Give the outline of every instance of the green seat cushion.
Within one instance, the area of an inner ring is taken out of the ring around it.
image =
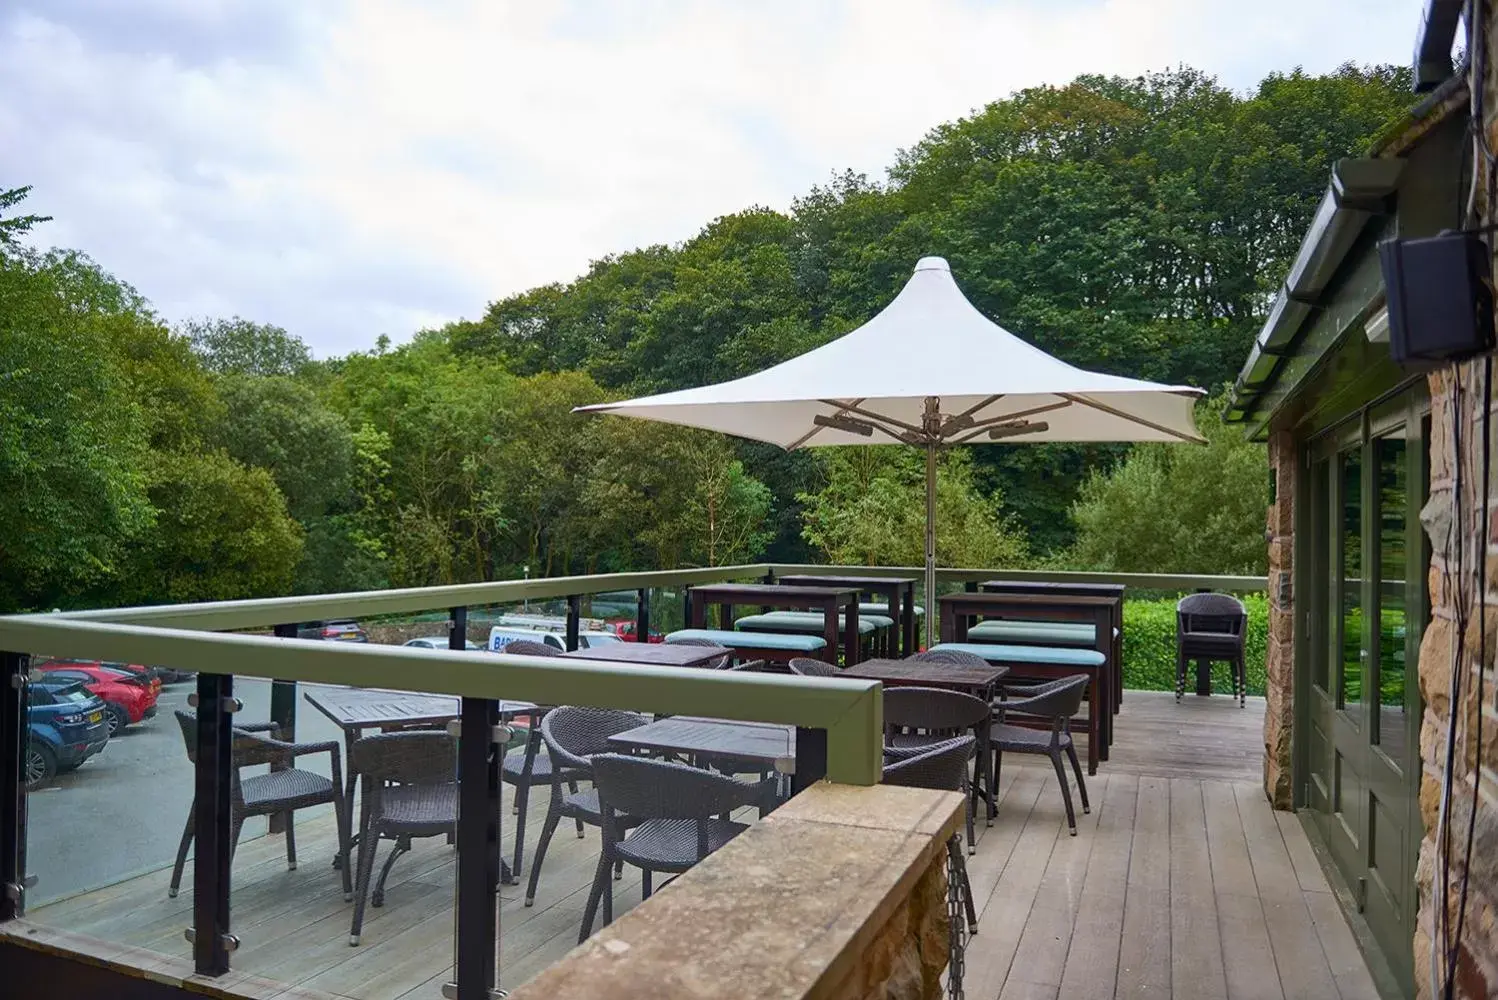
[[[859,607],[861,615],[867,614],[892,617],[888,603],[869,602],[871,603],[860,603]],[[924,608],[916,604],[913,609],[914,616],[918,618],[924,616]]]
[[[690,628],[671,632],[664,637],[667,644],[689,638],[709,640],[728,648],[767,649],[803,652],[814,652],[822,650],[826,644],[822,636],[770,633],[748,633],[714,629],[700,629]]]
[[[1021,645],[1006,645],[982,643],[941,643],[932,647],[933,650],[957,650],[978,655],[991,663],[1008,665],[1025,664],[1068,666],[1083,668],[1094,668],[1102,666],[1105,661],[1103,654],[1095,650]]]
[[[999,620],[988,620],[969,626],[966,639],[970,642],[1020,644],[1038,643],[1062,645],[1091,646],[1095,640],[1095,626],[1085,623]]]
[[[783,631],[821,634],[825,627],[825,616],[817,612],[777,611],[743,617],[736,620],[735,628],[745,631]],[[892,626],[893,622],[889,618],[859,615],[859,631],[861,635],[871,634],[876,628]],[[846,624],[844,616],[839,615],[838,628],[841,633]]]

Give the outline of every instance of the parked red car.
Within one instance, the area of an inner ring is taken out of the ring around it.
[[[128,669],[122,665],[108,665],[95,661],[48,660],[33,664],[33,668],[48,675],[49,679],[74,681],[81,684],[90,692],[104,701],[109,735],[113,738],[125,725],[135,724],[155,715],[161,686],[160,680]]]
[[[607,622],[608,627],[623,641],[633,642],[638,640],[636,634],[636,621],[628,619],[621,619]],[[664,643],[664,637],[662,633],[652,629],[649,633],[647,643]]]

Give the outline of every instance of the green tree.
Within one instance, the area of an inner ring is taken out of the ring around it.
[[[895,446],[825,448],[826,483],[817,493],[802,495],[805,538],[831,563],[851,565],[923,565],[925,560],[925,459],[917,450]],[[950,567],[1021,567],[1029,562],[1028,546],[1021,530],[1004,514],[998,495],[984,495],[975,486],[970,457],[965,450],[955,449],[941,454],[937,471],[936,530],[938,564]]]
[[[153,515],[139,466],[146,452],[146,420],[109,348],[108,326],[121,316],[112,310],[125,307],[124,323],[140,322],[134,294],[79,255],[56,253],[41,255],[0,243],[0,428],[0,491],[7,499],[0,507],[0,610],[13,611],[67,604],[116,573],[124,543],[148,529]]]
[[[269,376],[298,374],[311,363],[311,352],[303,341],[278,326],[256,323],[236,316],[228,319],[208,318],[190,320],[182,324],[181,332],[188,337],[207,369],[215,373]]]
[[[213,429],[213,442],[241,463],[269,470],[285,498],[289,513],[304,521],[323,514],[333,501],[349,491],[354,449],[353,437],[344,418],[323,404],[309,387],[285,376],[249,376],[234,374],[223,377],[217,387],[225,411],[219,426]]]
[[[1225,393],[1200,403],[1196,422],[1210,442],[1205,446],[1151,444],[1137,447],[1126,460],[1107,473],[1097,473],[1085,483],[1072,513],[1078,528],[1077,541],[1066,561],[1069,568],[1122,572],[1159,572],[1254,575],[1267,571],[1264,533],[1268,494],[1268,467],[1264,446],[1247,441],[1239,427],[1221,422]]]
[[[288,592],[302,551],[303,530],[287,513],[284,500],[267,470],[246,468],[222,452],[155,453],[146,464],[147,487],[156,518],[153,530],[138,537],[131,545],[118,587],[119,596],[128,603],[187,602],[273,596]]]
[[[0,249],[16,249],[20,237],[26,234],[36,225],[42,222],[51,221],[51,217],[31,214],[4,216],[12,209],[26,198],[32,189],[29,185],[8,190],[0,189]]]

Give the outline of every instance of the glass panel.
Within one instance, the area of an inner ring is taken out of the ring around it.
[[[1378,483],[1379,539],[1379,687],[1372,693],[1377,708],[1373,742],[1381,744],[1396,764],[1403,762],[1407,742],[1405,712],[1406,642],[1407,515],[1408,463],[1403,429],[1375,441]]]
[[[192,895],[189,875],[179,896],[168,897],[168,880],[193,794],[193,772],[174,710],[185,710],[191,675],[142,665],[39,655],[30,658],[25,768],[28,820],[25,865],[37,883],[26,892],[27,917],[39,924],[81,933],[116,945],[137,947],[183,960],[191,954],[182,932],[191,924]]]
[[[1310,484],[1311,523],[1309,541],[1304,550],[1314,554],[1313,566],[1308,576],[1312,581],[1315,592],[1313,623],[1331,622],[1332,618],[1327,603],[1331,598],[1330,581],[1326,572],[1328,550],[1334,552],[1336,541],[1328,529],[1330,494],[1329,461],[1323,459],[1314,462],[1311,469]],[[1322,638],[1314,643],[1311,657],[1312,683],[1322,691],[1330,690],[1328,649],[1322,624],[1315,625]]]
[[[1362,480],[1363,464],[1361,450],[1354,450],[1341,455],[1341,573],[1342,665],[1338,703],[1353,718],[1361,720],[1361,703],[1366,655],[1362,642],[1364,612],[1361,593],[1363,572],[1362,549],[1362,513],[1363,509]]]

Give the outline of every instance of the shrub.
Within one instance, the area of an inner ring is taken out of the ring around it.
[[[1176,671],[1176,598],[1151,600],[1126,600],[1124,608],[1124,689],[1159,690],[1174,690]],[[1268,605],[1264,594],[1239,595],[1248,612],[1246,659],[1248,694],[1261,695],[1265,692],[1266,651],[1268,627]],[[1213,669],[1213,692],[1225,694],[1231,693],[1230,674],[1224,666]],[[1187,689],[1194,689],[1194,663],[1188,665]]]

